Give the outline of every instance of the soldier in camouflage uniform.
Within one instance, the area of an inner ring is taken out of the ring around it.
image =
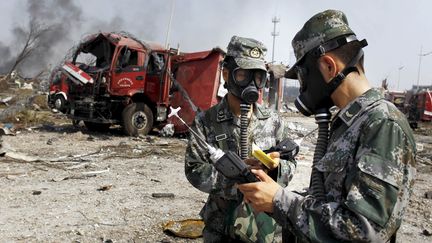
[[[332,119],[329,142],[325,155],[313,165],[323,177],[324,200],[318,200],[313,193],[302,195],[281,187],[260,171],[252,171],[263,181],[256,183],[239,185],[239,189],[256,210],[270,212],[276,221],[289,229],[301,242],[343,242],[347,241],[364,242],[395,242],[395,237],[412,192],[416,168],[415,155],[416,151],[414,138],[406,118],[393,104],[385,100],[377,90],[370,87],[364,73],[362,48],[367,43],[357,40],[342,12],[334,10],[328,10],[314,15],[295,36],[292,43],[298,62],[285,74],[290,78],[299,79],[301,86],[300,105],[306,114],[315,114],[316,110],[326,104],[333,103],[341,109]],[[320,90],[313,95],[311,89]]]
[[[254,214],[249,206],[243,202],[242,196],[235,187],[235,181],[226,178],[215,170],[210,159],[206,146],[191,134],[185,156],[185,174],[190,183],[198,189],[209,194],[208,200],[200,213],[205,223],[203,234],[205,242],[272,242],[276,225],[274,220],[265,213]],[[230,150],[239,153],[240,147],[239,143],[240,123],[240,104],[244,102],[242,94],[246,87],[253,85],[256,90],[263,88],[266,78],[266,70],[264,59],[266,48],[262,43],[252,39],[233,36],[227,48],[227,54],[224,60],[223,74],[228,92],[221,102],[208,110],[197,115],[192,128],[211,145],[226,151]],[[264,150],[274,146],[289,135],[287,128],[277,114],[254,102],[249,113],[248,137],[249,151],[252,142],[256,143],[260,148]],[[278,168],[267,172],[284,187],[292,177],[295,166],[294,161],[287,161],[280,159]],[[263,168],[257,160],[248,158],[244,162],[254,168]],[[237,82],[246,76],[246,80],[241,86]],[[279,153],[275,152],[270,154],[277,159]]]

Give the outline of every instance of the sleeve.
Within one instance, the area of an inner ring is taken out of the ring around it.
[[[189,182],[196,188],[207,193],[222,194],[222,195],[231,189],[234,184],[234,182],[227,179],[216,171],[211,162],[210,157],[205,144],[198,139],[191,133],[190,133],[185,155],[185,174]],[[207,138],[206,129],[202,117],[204,113],[200,113],[200,115],[197,115],[191,127],[200,137]]]
[[[278,223],[289,228],[298,235],[312,241],[329,242],[352,241],[379,242],[388,240],[399,227],[402,215],[407,205],[411,193],[415,170],[412,165],[415,164],[415,146],[401,127],[394,121],[383,119],[378,119],[367,124],[360,137],[357,153],[355,157],[356,167],[348,173],[345,182],[346,193],[342,194],[343,198],[339,200],[333,198],[325,203],[317,202],[310,196],[303,197],[290,191],[286,188],[278,190],[273,200],[274,204],[273,216]]]

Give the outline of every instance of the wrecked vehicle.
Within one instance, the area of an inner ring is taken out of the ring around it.
[[[55,69],[51,75],[48,102],[50,107],[66,114],[74,122],[83,121],[88,130],[104,131],[114,124],[122,125],[125,133],[132,136],[145,135],[155,127],[161,127],[168,123],[173,123],[176,132],[186,132],[185,126],[166,117],[170,106],[176,107],[181,106],[183,111],[179,114],[187,123],[191,124],[197,111],[207,109],[219,101],[218,93],[221,78],[220,67],[224,54],[222,50],[216,48],[212,50],[192,53],[180,53],[175,49],[166,49],[155,43],[143,42],[126,33],[98,33],[85,38],[71,53],[60,66]]]
[[[413,129],[418,128],[418,122],[432,122],[432,91],[428,90],[421,90],[417,92],[407,94],[407,100],[408,102],[406,106],[406,113],[410,125]]]
[[[386,91],[384,95],[386,100],[387,100],[393,103],[401,112],[405,112],[406,96],[406,92],[402,91]]]

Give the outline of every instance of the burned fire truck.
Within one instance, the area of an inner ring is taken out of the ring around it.
[[[155,127],[160,127],[168,123],[173,123],[175,132],[186,132],[186,127],[174,119],[166,118],[170,106],[182,108],[179,114],[187,123],[191,124],[197,111],[207,109],[219,101],[218,91],[220,87],[220,64],[225,52],[217,48],[207,51],[191,53],[180,53],[172,48],[168,50],[155,43],[143,42],[126,33],[98,33],[85,38],[51,74],[48,104],[52,107],[66,114],[75,122],[82,121],[89,130],[104,131],[114,124],[121,125],[126,134],[131,136],[144,135]]]
[[[420,90],[415,92],[411,92],[407,93],[406,102],[407,100],[406,107],[406,114],[411,127],[417,129],[419,122],[432,122],[432,91],[426,89],[424,90]]]

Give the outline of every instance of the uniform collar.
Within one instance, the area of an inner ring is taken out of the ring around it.
[[[232,112],[230,111],[227,99],[227,96],[224,96],[224,97],[219,104],[218,104],[216,109],[217,113],[217,122],[221,122],[229,120],[233,120],[234,116]],[[270,117],[270,110],[267,108],[255,102],[254,107],[254,114],[256,118],[260,120],[267,119]]]
[[[234,116],[233,115],[229,108],[228,102],[227,99],[227,94],[221,101],[217,106],[216,110],[217,112],[217,122],[222,122],[228,120],[232,120]]]
[[[255,102],[254,112],[255,116],[260,120],[268,119],[270,116],[270,109],[267,108],[260,104],[256,103]]]
[[[340,111],[337,116],[340,119],[347,125],[349,126],[355,121],[358,116],[362,114],[362,111],[372,104],[381,99],[383,99],[383,95],[376,89],[369,89],[369,90],[349,103],[347,106],[340,110]]]

